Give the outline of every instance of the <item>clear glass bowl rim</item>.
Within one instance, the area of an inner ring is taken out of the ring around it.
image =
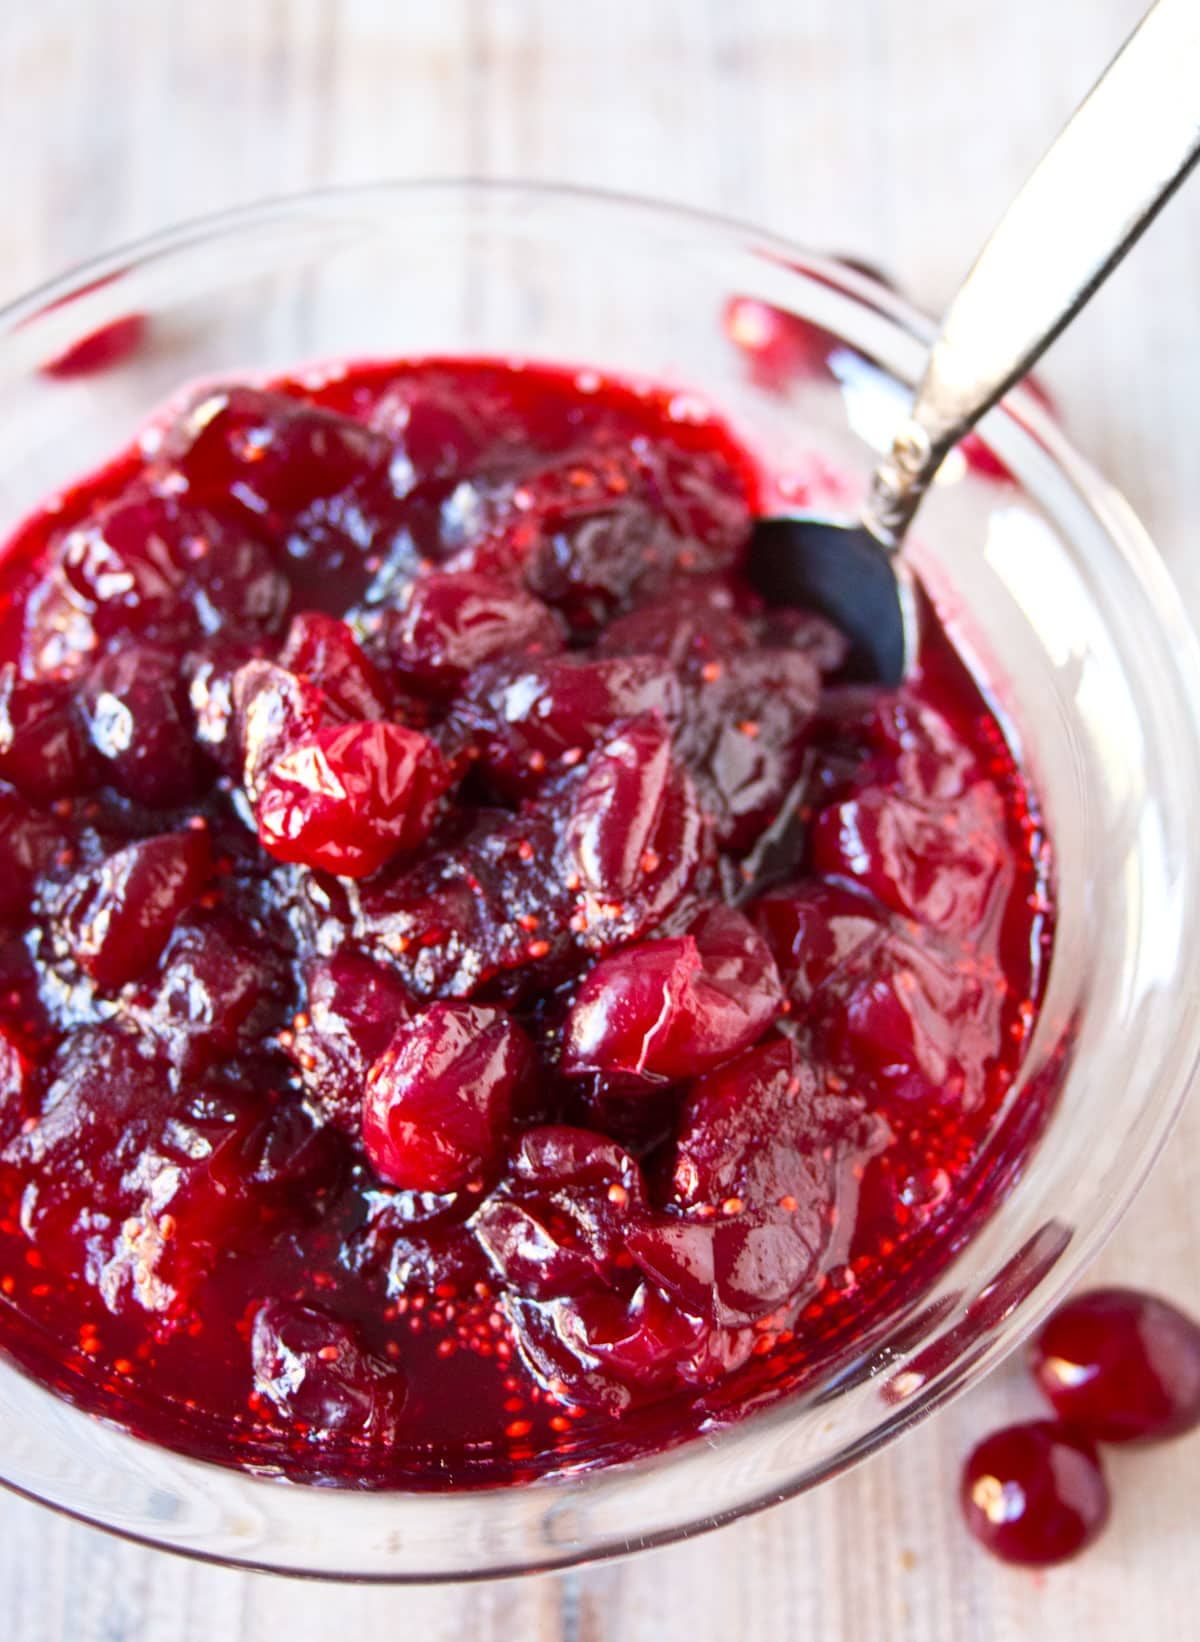
[[[759,1496],[751,1489],[734,1507],[696,1513],[655,1533],[556,1547],[553,1552],[470,1568],[373,1571],[343,1567],[309,1567],[264,1556],[210,1551],[88,1511],[0,1477],[0,1486],[131,1542],[219,1565],[300,1577],[384,1584],[467,1582],[561,1569],[675,1542],[777,1504],[859,1463],[979,1379],[1031,1334],[1106,1242],[1148,1176],[1184,1104],[1200,1063],[1200,1016],[1194,1016],[1158,1100],[1147,1140],[1122,1192],[1071,1242],[1069,1251],[992,1332],[985,1350],[952,1366],[861,1438],[822,1464]],[[328,187],[278,196],[180,222],[72,266],[0,308],[0,349],[14,332],[127,271],[239,231],[285,221],[296,212],[393,206],[399,198],[444,195],[460,204],[474,197],[499,205],[536,202],[644,215],[710,234],[743,254],[759,255],[825,279],[923,345],[932,340],[937,325],[905,298],[827,253],[821,253],[723,214],[614,191],[556,183],[464,177],[432,177]],[[1007,450],[1028,439],[1041,446],[1102,526],[1110,542],[1132,568],[1169,644],[1183,699],[1200,703],[1200,648],[1169,573],[1127,502],[1075,450],[1036,396],[1018,386],[991,414],[1013,426]],[[172,1454],[171,1462],[181,1476],[217,1477],[249,1499],[264,1489],[277,1494],[281,1484]],[[698,1446],[695,1438],[680,1448],[594,1473],[542,1479],[530,1487],[587,1489],[590,1474],[605,1477],[666,1466]],[[721,1431],[722,1445],[788,1422],[804,1404],[788,1398]],[[418,1493],[364,1493],[315,1487],[301,1490],[332,1510],[344,1499],[420,1504],[441,1497]],[[134,1459],[145,1443],[115,1428],[111,1433],[116,1449]],[[485,1490],[452,1496],[463,1501],[506,1491]],[[65,1408],[70,1421],[90,1421],[80,1410]],[[0,1359],[0,1378],[21,1372]],[[1019,480],[1020,464],[1006,457]]]

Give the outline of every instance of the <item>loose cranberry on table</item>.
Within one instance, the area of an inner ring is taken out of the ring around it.
[[[1114,1443],[1154,1442],[1181,1435],[1200,1425],[1200,1324],[1162,1298],[1127,1288],[1105,1288],[1082,1293],[1057,1309],[1030,1345],[1030,1365],[1035,1381],[1060,1416],[1099,1441]]]
[[[971,1185],[998,1132],[1041,995],[1052,930],[1052,886],[1036,803],[985,699],[929,611],[919,668],[898,692],[842,687],[845,639],[811,611],[768,609],[740,569],[763,474],[717,418],[679,418],[676,393],[483,360],[348,365],[315,390],[297,380],[209,385],[163,415],[141,444],[25,522],[0,560],[0,833],[9,861],[0,903],[0,1343],[79,1404],[148,1438],[202,1457],[329,1483],[413,1487],[493,1484],[659,1448],[835,1371],[866,1322],[911,1305],[980,1214]]]
[[[1005,1561],[1030,1566],[1052,1565],[1073,1557],[1092,1543],[1104,1528],[1110,1512],[1109,1492],[1096,1450],[1087,1435],[1052,1421],[1036,1421],[999,1430],[978,1445],[965,1462],[961,1485],[961,1503],[969,1530],[987,1549]]]

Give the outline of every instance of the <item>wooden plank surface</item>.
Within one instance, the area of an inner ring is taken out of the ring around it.
[[[971,249],[1141,9],[1138,0],[929,1],[918,7],[868,0],[252,0],[0,0],[0,300],[81,257],[177,218],[306,185],[404,175],[473,173],[548,177],[626,188],[728,211],[809,242],[870,257],[931,306],[947,296]],[[996,1419],[1036,1408],[1015,1364],[879,1458],[812,1496],[688,1545],[577,1575],[455,1591],[326,1589],[199,1567],[124,1545],[14,1499],[0,1498],[0,1631],[20,1642],[196,1642],[382,1634],[385,1625],[422,1640],[677,1642],[734,1636],[760,1642],[1012,1642],[1021,1637],[1180,1640],[1200,1635],[1200,1439],[1112,1462],[1117,1514],[1107,1539],[1077,1566],[1038,1576],[1005,1570],[973,1551],[953,1506],[957,1463],[976,1435]],[[1200,428],[1200,185],[1182,197],[1055,354],[1046,374],[1081,445],[1130,496],[1173,565],[1193,611],[1200,612],[1200,556],[1195,550]],[[1096,1275],[1151,1284],[1200,1305],[1200,1107],[1194,1105]]]

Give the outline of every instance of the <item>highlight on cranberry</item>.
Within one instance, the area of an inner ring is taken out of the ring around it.
[[[659,389],[482,359],[339,366],[321,379],[210,385],[161,415],[137,445],[23,523],[0,558],[0,1167],[0,1345],[31,1372],[92,1412],[183,1452],[309,1481],[410,1489],[502,1483],[656,1450],[833,1373],[868,1326],[912,1304],[987,1209],[977,1162],[1036,1136],[1042,1113],[1016,1084],[1043,990],[1054,925],[1053,867],[1035,796],[982,692],[928,608],[918,666],[898,691],[844,685],[845,639],[812,611],[768,607],[741,567],[766,474],[717,416]],[[971,1494],[1012,1539],[1050,1512],[1056,1547],[1094,1531],[1103,1491],[1090,1449],[1038,1435]],[[1077,1328],[1046,1346],[1053,1396],[1108,1407],[1112,1357]],[[801,344],[748,310],[730,314],[736,340],[789,369]],[[1179,1423],[1194,1394],[1176,1382],[1168,1413],[1137,1373],[1136,1420]],[[1161,1361],[1162,1319],[1146,1314],[1119,1362]],[[1062,1448],[1079,1483],[1064,1504],[1040,1482]],[[1061,1368],[1098,1363],[1088,1391]]]
[[[1055,1421],[1035,1421],[1005,1428],[984,1439],[965,1461],[961,1486],[962,1507],[969,1531],[992,1553],[1010,1563],[1034,1566],[1054,1565],[1075,1556],[1095,1540],[1108,1520],[1111,1499],[1094,1443],[1084,1434]]]
[[[1036,1383],[1058,1415],[1100,1442],[1112,1443],[1150,1443],[1182,1435],[1200,1426],[1200,1324],[1164,1299],[1129,1288],[1101,1288],[1075,1296],[1057,1309],[1030,1345],[1030,1368]]]

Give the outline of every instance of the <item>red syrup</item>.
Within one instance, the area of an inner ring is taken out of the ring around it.
[[[1043,989],[1053,930],[1050,855],[1034,799],[997,720],[931,612],[914,676],[894,693],[839,686],[840,636],[811,613],[768,609],[738,574],[759,484],[753,461],[720,423],[672,417],[672,396],[554,370],[461,360],[353,366],[321,378],[205,389],[128,452],[23,524],[4,554],[0,587],[0,817],[9,867],[0,901],[0,1342],[46,1385],[148,1439],[206,1459],[356,1486],[480,1486],[658,1449],[836,1372],[882,1322],[914,1304],[1040,1132],[1054,1089],[1012,1092]]]

